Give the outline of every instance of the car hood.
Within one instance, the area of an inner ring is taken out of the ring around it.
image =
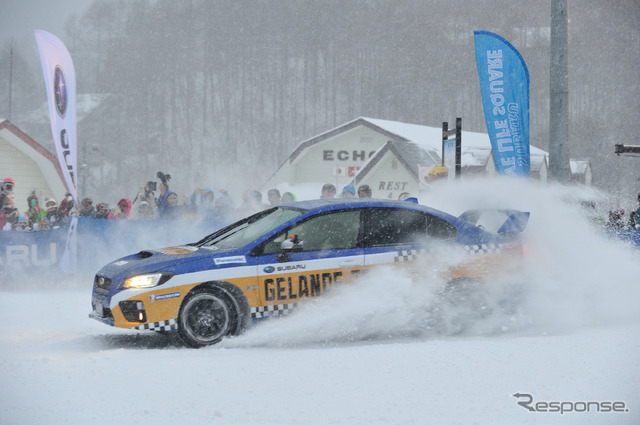
[[[183,273],[188,270],[195,270],[203,268],[213,268],[233,263],[229,258],[237,257],[237,249],[223,250],[215,250],[208,248],[201,248],[185,245],[156,249],[146,250],[121,258],[110,263],[99,270],[97,274],[114,279],[123,279],[132,275],[165,271],[171,271],[175,273]],[[241,261],[237,259],[236,263]]]

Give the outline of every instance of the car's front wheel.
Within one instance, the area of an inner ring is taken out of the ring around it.
[[[236,328],[237,320],[237,314],[230,301],[223,291],[212,288],[199,288],[190,293],[185,299],[180,309],[178,320],[178,330],[181,338],[185,344],[197,348],[217,343]]]

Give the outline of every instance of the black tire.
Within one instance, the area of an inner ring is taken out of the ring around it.
[[[235,333],[238,326],[238,313],[234,306],[234,302],[224,290],[210,286],[196,288],[186,297],[181,306],[178,317],[178,332],[183,342],[190,347],[198,348],[217,343],[227,335]]]
[[[481,282],[474,279],[466,278],[457,278],[448,282],[444,289],[443,294],[449,303],[473,308],[473,310],[482,309],[486,303],[485,297],[484,284]]]
[[[493,307],[490,302],[486,289],[483,283],[474,279],[464,278],[457,278],[447,283],[440,295],[440,300],[439,305],[442,323],[444,327],[443,331],[448,334],[460,334],[465,333],[475,326],[475,324],[491,315],[493,311]]]

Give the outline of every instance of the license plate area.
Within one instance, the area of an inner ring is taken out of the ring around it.
[[[104,317],[104,308],[103,304],[100,300],[94,299],[93,304],[93,309],[95,314],[99,317]]]

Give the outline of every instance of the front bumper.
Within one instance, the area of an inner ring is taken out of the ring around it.
[[[89,317],[99,321],[110,326],[115,326],[115,321],[112,313],[109,307],[105,307],[109,305],[108,302],[107,297],[98,295],[94,292],[92,299],[92,310],[89,314]]]

